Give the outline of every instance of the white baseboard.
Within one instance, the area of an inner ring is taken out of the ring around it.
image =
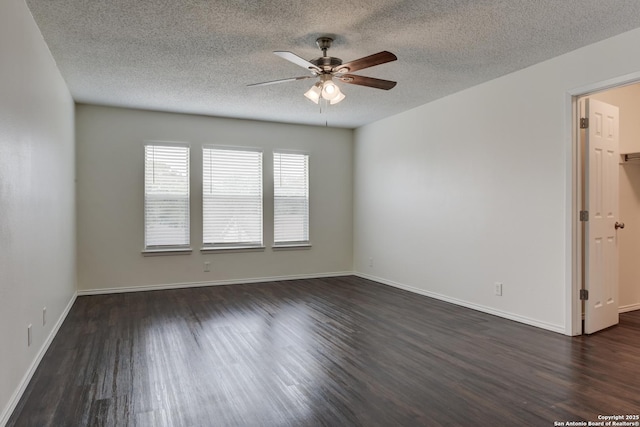
[[[640,303],[636,303],[638,304],[633,304],[619,307],[619,313],[624,313],[637,310],[640,310]]]
[[[11,416],[39,365],[60,328],[72,307],[78,295],[75,292],[45,341],[42,345],[36,357],[23,377],[19,385],[11,397],[8,404],[4,409],[0,416],[0,426],[5,427]]]
[[[481,305],[450,297],[410,286],[382,278],[354,271],[353,275],[387,285],[401,289],[432,298],[457,305],[518,322],[565,335],[566,331],[564,325],[557,325],[548,323],[522,316]]]
[[[128,286],[95,289],[81,290],[77,291],[79,296],[88,295],[95,295],[134,292],[151,291],[200,287],[257,283],[290,280],[312,279],[317,278],[336,277],[354,275],[353,271],[347,272],[316,273],[308,274],[280,276],[262,277],[242,279],[220,280],[201,282],[194,282],[178,283],[154,285]]]

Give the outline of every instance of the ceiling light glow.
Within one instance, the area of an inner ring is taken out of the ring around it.
[[[316,104],[318,104],[321,98],[327,101],[332,105],[341,102],[345,97],[338,86],[332,81],[332,75],[323,75],[320,82],[317,82],[303,95]]]

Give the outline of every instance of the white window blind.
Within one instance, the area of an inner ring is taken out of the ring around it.
[[[274,158],[274,244],[309,243],[309,197],[308,178],[309,158],[308,154],[279,153],[275,151]]]
[[[263,242],[262,169],[262,152],[256,150],[203,147],[203,243],[205,247],[229,247],[262,246]]]
[[[188,247],[190,243],[189,202],[189,148],[186,144],[178,145],[147,143],[145,147],[145,185],[144,208],[145,236],[145,249],[155,249]]]

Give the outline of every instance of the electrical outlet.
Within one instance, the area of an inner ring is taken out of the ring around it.
[[[46,316],[47,308],[45,307],[43,307],[42,320],[42,325],[45,326],[46,324]]]
[[[369,267],[373,267],[373,259],[371,256],[369,259]]]
[[[502,296],[503,284],[500,282],[495,282],[495,295],[498,296]]]
[[[28,332],[27,341],[28,346],[31,346],[32,340],[32,326],[30,323],[28,326],[27,334]]]
[[[204,261],[204,272],[210,272],[210,267],[211,263],[210,261],[206,261],[205,263]]]

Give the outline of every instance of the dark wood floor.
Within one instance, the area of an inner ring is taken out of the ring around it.
[[[24,394],[8,426],[83,426],[87,425],[186,426],[508,426],[553,426],[555,421],[598,421],[598,415],[640,414],[640,312],[623,314],[621,325],[589,337],[567,337],[423,297],[355,277],[348,277],[79,297]]]

